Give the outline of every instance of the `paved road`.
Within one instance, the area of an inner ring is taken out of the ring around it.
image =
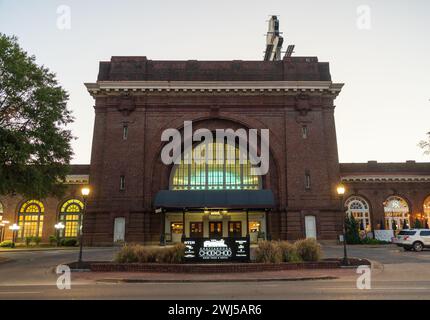
[[[0,253],[0,257],[6,256],[15,260],[0,265],[0,300],[7,299],[414,299],[430,299],[430,250],[419,253],[402,251],[393,246],[373,248],[361,247],[349,247],[350,256],[365,258],[381,262],[376,264],[376,268],[372,272],[372,290],[357,290],[356,285],[357,274],[334,280],[279,282],[198,283],[152,283],[118,284],[96,283],[89,281],[72,281],[72,290],[58,290],[55,284],[57,277],[52,271],[56,265],[76,259],[77,251],[59,251]],[[112,247],[105,249],[86,249],[84,253],[84,260],[109,260],[114,254]],[[342,247],[336,246],[324,246],[325,257],[342,256]]]

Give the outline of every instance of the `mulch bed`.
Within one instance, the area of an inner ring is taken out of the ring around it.
[[[202,264],[172,264],[150,263],[125,263],[103,262],[95,262],[86,264],[91,271],[96,272],[146,272],[169,273],[233,273],[250,272],[273,271],[291,270],[312,269],[334,269],[342,267],[340,259],[326,259],[321,261],[315,262],[289,263],[270,264],[258,263],[220,263],[216,264],[212,263]],[[370,265],[370,261],[363,259],[355,259],[353,258],[349,260],[351,267],[362,265]]]

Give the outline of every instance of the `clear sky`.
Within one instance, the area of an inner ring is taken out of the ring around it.
[[[108,1],[0,0],[0,32],[18,36],[20,44],[27,52],[36,55],[38,63],[46,66],[56,73],[61,84],[70,94],[69,106],[76,117],[72,130],[77,138],[73,143],[75,155],[72,163],[89,163],[94,115],[93,108],[94,102],[85,89],[83,82],[96,82],[99,60],[109,60],[112,55],[141,55],[156,60],[227,60],[231,59],[262,60],[269,14],[278,14],[286,44],[295,43],[295,55],[318,56],[319,60],[330,62],[333,81],[346,83],[343,91],[336,101],[336,120],[339,155],[341,162],[360,162],[371,160],[394,162],[409,160],[430,161],[429,156],[424,156],[417,144],[430,129],[430,1],[424,0],[348,0],[308,1],[270,0],[260,1],[206,0]],[[64,19],[61,4],[70,7],[70,29]]]

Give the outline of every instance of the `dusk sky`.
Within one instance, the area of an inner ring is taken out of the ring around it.
[[[61,84],[70,94],[69,105],[76,119],[71,127],[77,139],[73,143],[75,155],[72,163],[89,163],[94,115],[94,101],[84,87],[84,82],[96,82],[99,62],[115,55],[137,55],[156,60],[262,60],[269,15],[276,14],[280,16],[280,28],[285,39],[284,44],[296,44],[294,56],[317,56],[319,60],[329,62],[333,81],[346,84],[335,102],[337,107],[335,111],[339,156],[341,162],[364,162],[370,160],[385,162],[396,162],[408,160],[426,161],[430,160],[417,145],[430,129],[430,38],[430,1],[416,0],[344,1],[340,0],[322,1],[223,1],[190,1],[106,1],[0,0],[0,32],[17,36],[23,49],[36,56],[38,64],[43,64],[56,73]],[[57,11],[63,4],[71,9],[70,29],[60,29],[57,24],[60,15]]]

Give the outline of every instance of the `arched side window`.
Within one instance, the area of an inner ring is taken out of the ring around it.
[[[369,206],[366,200],[361,197],[355,196],[351,196],[353,197],[348,198],[345,204],[347,211],[348,216],[353,217],[359,222],[360,230],[364,230],[370,233],[371,229],[370,213]]]
[[[61,236],[69,238],[70,237],[77,237],[81,223],[81,218],[84,205],[80,200],[75,199],[71,199],[65,202],[64,202],[60,209],[60,217],[59,215],[60,221],[66,226],[62,232]]]
[[[429,196],[425,199],[423,207],[424,216],[425,222],[426,220],[429,227],[430,225],[430,196]]]
[[[44,215],[45,210],[43,203],[37,200],[29,200],[23,204],[20,208],[18,215],[18,224],[20,227],[18,234],[18,238],[33,237],[41,237],[42,235]]]
[[[240,163],[240,153],[239,148],[225,143],[212,143],[208,148],[204,142],[192,148],[193,158],[190,164],[184,163],[183,156],[180,164],[174,166],[171,173],[170,190],[256,190],[261,188],[261,180],[260,176],[251,174],[252,165],[249,159],[244,163]],[[206,157],[207,152],[213,156]]]
[[[394,224],[397,229],[403,229],[405,222],[409,228],[410,225],[409,212],[409,207],[405,199],[397,196],[390,196],[384,203],[385,225],[386,229],[393,229]]]

